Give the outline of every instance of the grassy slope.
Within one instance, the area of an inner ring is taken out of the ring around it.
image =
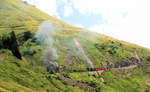
[[[67,58],[66,54],[68,53],[73,55],[77,57],[81,61],[85,61],[85,59],[76,49],[76,47],[73,41],[73,38],[77,37],[79,41],[82,45],[86,53],[93,62],[95,67],[99,67],[101,62],[107,62],[111,61],[115,62],[119,62],[123,60],[129,60],[136,57],[131,56],[129,52],[134,53],[136,52],[140,58],[145,58],[145,62],[148,63],[147,58],[149,58],[150,52],[149,50],[136,45],[114,39],[110,37],[90,32],[86,30],[79,28],[74,27],[65,23],[46,14],[40,11],[34,7],[23,3],[19,0],[0,0],[0,35],[14,30],[19,39],[19,35],[26,31],[30,31],[34,34],[41,22],[46,20],[50,20],[57,30],[59,30],[54,38],[57,42],[55,40],[54,45],[56,46],[59,57],[57,61],[58,61],[59,65],[63,65],[71,69],[77,69],[81,68],[84,69],[87,67],[87,63],[80,64],[76,64],[77,60],[72,57],[73,66],[71,67],[66,64]],[[0,61],[0,90],[7,91],[19,91],[23,90],[27,92],[42,91],[44,92],[49,91],[71,91],[72,90],[76,92],[82,91],[84,90],[77,88],[79,87],[68,86],[64,84],[59,80],[57,79],[57,75],[53,75],[49,74],[39,61],[42,54],[38,49],[42,48],[38,46],[31,42],[32,39],[26,41],[21,47],[20,45],[20,50],[23,55],[23,51],[29,48],[32,50],[38,52],[34,56],[30,56],[26,55],[23,56],[27,60],[19,60],[12,56],[9,50],[0,50],[0,55],[5,54],[6,56],[4,60]],[[99,77],[90,77],[86,74],[80,74],[76,73],[68,74],[66,75],[76,80],[86,82],[91,85],[104,92],[143,92],[149,88],[146,85],[143,80],[143,76],[147,76],[147,78],[150,78],[148,74],[144,72],[140,69],[136,68],[130,72],[134,74],[133,76],[128,76],[127,73],[125,78],[120,77],[116,74],[110,71],[104,72],[101,77],[103,77],[107,84],[103,84],[103,83],[99,81]],[[114,58],[110,58],[110,56],[113,57]]]

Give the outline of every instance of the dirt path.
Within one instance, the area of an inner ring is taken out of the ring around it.
[[[146,77],[143,78],[143,79],[146,85],[150,87],[150,78]]]
[[[137,65],[132,65],[127,67],[115,68],[116,69],[131,69],[137,67]]]
[[[77,82],[77,81],[70,78],[64,77],[63,75],[59,75],[60,78],[63,83],[64,81],[67,85],[74,86],[78,86],[80,88],[87,89],[91,92],[95,92],[96,89],[85,83]]]
[[[112,68],[111,71],[115,73],[119,76],[123,78],[127,77],[126,76],[126,75],[130,76],[135,74],[131,72],[132,69],[136,67],[137,67],[137,65],[133,65],[131,66],[119,68]]]
[[[1,54],[0,57],[0,62],[4,60],[6,56],[6,54]]]

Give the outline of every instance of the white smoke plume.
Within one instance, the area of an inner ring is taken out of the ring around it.
[[[86,59],[88,64],[91,68],[94,68],[94,66],[91,60],[90,59],[85,53],[82,47],[78,41],[77,38],[74,38],[74,41],[76,45],[79,50],[83,55]]]
[[[49,71],[53,73],[55,73],[57,70],[58,65],[56,61],[56,60],[58,57],[56,49],[53,44],[53,36],[55,35],[56,31],[56,30],[53,26],[50,21],[46,21],[44,22],[40,25],[36,34],[35,37],[37,40],[37,44],[41,45],[46,46],[46,48],[42,57],[41,56],[41,60],[47,69]]]

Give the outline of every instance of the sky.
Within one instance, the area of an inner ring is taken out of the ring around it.
[[[107,35],[115,38],[140,45],[145,47],[150,48],[150,0],[24,0],[33,5],[34,5],[41,10],[48,14],[64,21],[75,26],[76,26],[88,29],[94,32]]]

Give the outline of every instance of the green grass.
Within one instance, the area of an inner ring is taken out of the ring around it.
[[[54,38],[54,46],[56,47],[59,58],[56,60],[58,64],[64,66],[71,71],[76,70],[86,70],[88,66],[85,58],[78,50],[75,44],[73,39],[77,38],[84,50],[87,55],[91,60],[94,64],[94,67],[101,67],[101,62],[113,62],[130,61],[136,57],[131,55],[132,53],[134,56],[135,52],[136,52],[140,59],[145,59],[140,69],[136,68],[130,71],[134,75],[130,76],[126,76],[129,74],[126,74],[125,78],[120,77],[118,74],[110,71],[105,71],[100,77],[88,76],[88,74],[80,73],[72,73],[68,74],[64,71],[68,77],[78,81],[86,83],[94,87],[99,92],[150,92],[144,81],[142,77],[149,76],[145,69],[145,65],[148,68],[150,60],[150,50],[137,45],[115,39],[108,36],[103,35],[92,32],[85,29],[75,27],[46,14],[41,11],[37,9],[33,6],[24,4],[21,0],[0,0],[0,47],[2,43],[1,37],[9,36],[8,33],[14,30],[17,37],[17,42],[19,43],[19,47],[21,54],[26,60],[19,60],[13,56],[9,50],[0,49],[0,55],[5,54],[6,56],[4,60],[0,61],[0,90],[10,91],[17,92],[23,91],[28,92],[60,92],[60,91],[67,92],[82,92],[86,90],[78,88],[80,87],[66,85],[59,80],[55,74],[49,74],[46,70],[41,61],[41,57],[42,57],[45,46],[40,46],[33,42],[35,33],[39,25],[44,21],[50,20],[52,24],[53,24],[57,31],[53,38]],[[26,41],[22,40],[24,33],[28,31],[32,33],[32,37]],[[31,55],[25,55],[24,52],[28,50],[36,52],[35,54]],[[65,63],[68,61],[67,54],[71,55],[69,59],[74,64],[71,66]],[[106,83],[102,83],[99,78],[103,77]],[[78,60],[82,62],[81,64],[77,64]],[[73,58],[76,57],[77,59]]]
[[[3,60],[0,64],[1,69],[0,70],[0,88],[2,88],[9,91],[13,91],[18,92],[23,91],[38,92],[36,91],[45,92],[50,91],[50,92],[54,91],[55,92],[62,91],[66,92],[65,91],[73,90],[74,92],[79,91],[77,92],[83,91],[76,87],[67,86],[62,83],[61,82],[61,81],[56,79],[56,78],[52,76],[54,75],[50,75],[42,65],[38,65],[34,66],[30,64],[29,63],[31,62],[27,62],[22,60],[17,60],[15,57],[11,56],[7,56],[4,61]],[[49,75],[50,77],[50,78],[48,77]]]
[[[146,92],[146,91],[148,88],[145,84],[142,78],[143,76],[143,75],[147,76],[145,75],[147,74],[143,74],[142,71],[137,72],[136,75],[137,76],[129,76],[125,78],[120,78],[122,77],[116,76],[118,75],[109,71],[105,71],[100,77],[88,76],[88,74],[78,73],[73,73],[66,75],[69,77],[78,81],[82,82],[87,83],[92,86],[97,88],[95,89],[100,91],[97,92]],[[103,79],[104,77],[105,84],[100,81],[101,76]],[[142,77],[141,74],[141,72],[142,73]]]

